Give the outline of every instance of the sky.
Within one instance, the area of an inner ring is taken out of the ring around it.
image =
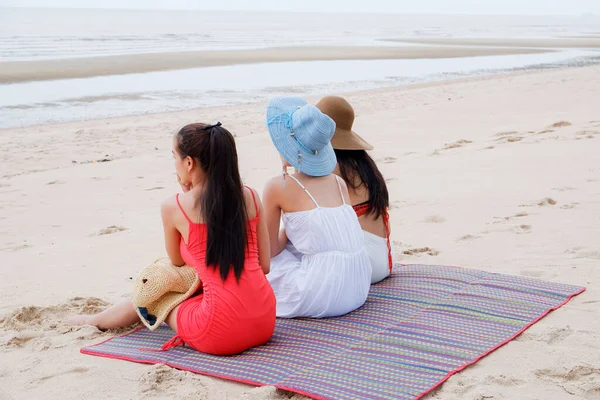
[[[493,14],[530,15],[578,15],[589,12],[600,15],[600,0],[413,0],[248,0],[101,0],[0,0],[0,6],[45,7],[121,8],[134,9],[177,9],[287,11],[356,12],[415,13]]]

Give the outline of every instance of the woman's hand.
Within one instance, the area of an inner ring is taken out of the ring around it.
[[[178,183],[179,183],[184,193],[190,191],[192,187],[191,184],[186,184],[182,182],[179,176],[177,176]]]

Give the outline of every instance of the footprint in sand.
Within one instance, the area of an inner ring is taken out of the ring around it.
[[[518,206],[521,207],[530,207],[537,206],[541,207],[552,206],[556,205],[558,202],[552,198],[546,197],[534,204],[522,204]]]
[[[65,184],[66,182],[58,180],[53,180],[55,181],[51,181],[47,183],[45,184],[47,185],[52,185]]]
[[[577,189],[573,187],[565,186],[567,187],[553,188],[550,190],[562,192],[568,191],[572,191]]]
[[[548,206],[553,206],[557,204],[557,201],[551,198],[545,198],[536,204],[539,206],[543,206],[541,207]]]
[[[522,225],[515,227],[514,231],[518,234],[527,234],[531,233],[532,228],[531,225]]]
[[[574,333],[574,331],[568,326],[560,328],[554,327],[548,329],[541,333],[524,333],[515,340],[522,342],[528,342],[532,341],[543,342],[547,344],[553,344],[561,342]]]
[[[428,247],[424,247],[422,248],[415,248],[403,251],[404,256],[405,255],[414,256],[418,256],[422,254],[426,254],[432,256],[436,256],[440,254],[440,252],[434,249],[432,249]]]
[[[550,128],[558,128],[570,126],[573,124],[567,121],[560,121],[551,125]]]
[[[564,209],[573,209],[577,207],[581,203],[575,202],[574,203],[570,203],[565,205],[563,205],[559,208]]]
[[[5,250],[17,251],[33,247],[26,243],[25,244],[8,247],[0,248],[0,251]]]
[[[585,137],[592,138],[597,135],[600,135],[600,131],[590,130],[584,130],[576,133],[576,136],[581,136]]]
[[[265,399],[280,400],[300,400],[305,398],[305,397],[294,393],[278,389],[273,386],[263,386],[261,387],[251,388],[243,394],[240,398],[240,400],[261,400]]]
[[[534,270],[529,270],[525,269],[525,270],[520,271],[520,275],[529,277],[538,278],[542,277],[545,273],[544,271]]]
[[[435,156],[441,155],[441,152],[453,149],[455,149],[463,147],[467,144],[469,144],[473,143],[473,142],[469,140],[462,139],[452,143],[446,143],[443,148],[434,150],[434,152],[430,155]]]
[[[425,222],[428,223],[442,223],[446,222],[446,220],[443,216],[439,215],[433,215],[425,218]]]
[[[41,333],[37,332],[20,332],[10,338],[2,345],[8,348],[21,348],[31,341],[40,337]]]
[[[128,229],[122,226],[113,225],[102,229],[98,232],[91,236],[98,236],[107,235],[127,230]]]
[[[457,241],[461,242],[464,241],[471,241],[482,238],[480,237],[482,236],[473,235],[470,234],[463,236],[457,239]]]
[[[511,131],[509,132],[505,132],[497,133],[495,136],[498,138],[494,140],[497,142],[505,142],[512,143],[521,141],[524,137],[519,135],[519,132],[515,131]]]
[[[159,364],[149,367],[147,372],[142,375],[139,379],[139,391],[146,396],[157,395],[164,395],[168,394],[170,398],[196,398],[198,399],[207,398],[208,394],[208,389],[202,381],[203,377],[191,373],[174,369],[162,364]]]
[[[589,365],[578,365],[569,369],[540,369],[535,371],[535,375],[541,379],[552,382],[560,387],[569,394],[579,399],[598,399],[600,394],[600,367]]]
[[[44,381],[57,377],[65,375],[85,373],[89,371],[89,368],[83,367],[77,367],[62,372],[50,375],[45,376],[39,379],[39,381]]]
[[[519,133],[516,131],[509,131],[507,132],[501,132],[494,135],[496,137],[502,137],[513,136]]]
[[[571,254],[575,256],[574,258],[583,259],[581,258],[585,259],[600,260],[600,252],[594,251],[584,251],[584,247],[573,247],[575,248],[566,249],[565,254]]]
[[[519,142],[524,138],[521,136],[509,136],[507,137],[501,137],[497,139],[496,138],[496,142],[512,143]]]
[[[453,143],[447,144],[445,144],[443,150],[447,150],[452,149],[463,147],[464,145],[473,143],[473,142],[469,140],[462,139]]]
[[[501,375],[497,376],[488,376],[485,380],[485,381],[490,382],[496,383],[496,384],[507,387],[518,386],[525,384],[526,383],[522,380],[516,378],[510,377],[508,377],[504,375]]]
[[[384,157],[381,162],[385,164],[389,164],[394,163],[397,161],[397,158],[393,157]]]
[[[495,224],[496,224],[504,222],[509,221],[516,218],[522,218],[528,216],[529,214],[525,212],[521,212],[512,216],[506,217],[493,217],[498,220],[493,222]]]

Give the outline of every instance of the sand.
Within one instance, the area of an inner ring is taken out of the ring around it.
[[[390,39],[384,40],[392,42],[421,44],[455,46],[472,46],[526,48],[542,48],[551,49],[566,48],[590,48],[595,49],[600,48],[600,37],[596,36],[580,36],[582,37],[550,38],[533,38],[529,39],[521,38],[418,38]]]
[[[389,184],[392,198],[391,222],[398,259],[406,263],[450,264],[585,286],[589,289],[558,311],[548,316],[514,341],[454,377],[427,398],[432,399],[598,399],[600,389],[600,162],[599,66],[472,79],[351,94],[347,97],[357,110],[355,129],[376,146],[373,154]],[[66,314],[99,310],[127,295],[137,270],[164,253],[159,208],[160,201],[178,190],[170,153],[171,134],[183,124],[195,121],[222,122],[237,135],[242,173],[246,183],[261,190],[266,180],[280,171],[279,161],[263,125],[264,103],[161,114],[0,130],[0,257],[0,315],[0,399],[89,398],[302,399],[268,388],[256,388],[165,368],[81,355],[79,349],[111,336],[88,326],[77,330],[60,323]]]
[[[202,51],[109,56],[88,58],[79,58],[38,61],[20,61],[0,63],[0,84],[29,81],[74,78],[160,71],[204,67],[273,62],[329,60],[375,60],[398,59],[447,58],[540,53],[548,50],[451,47],[401,46],[375,47],[287,47],[245,50]]]

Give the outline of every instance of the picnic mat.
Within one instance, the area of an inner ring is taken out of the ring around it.
[[[188,347],[181,346],[160,353],[144,349],[159,349],[174,333],[165,325],[154,332],[143,329],[83,349],[81,353],[151,364],[160,363],[183,370],[256,385],[271,385],[317,399],[414,399],[425,395],[453,375],[513,339],[548,313],[564,305],[572,297],[583,292],[585,288],[487,272],[446,266],[404,265],[396,267],[391,277],[372,287],[368,300],[363,307],[345,316],[327,319],[278,319],[274,335],[269,343],[236,356],[218,357],[199,353]]]

